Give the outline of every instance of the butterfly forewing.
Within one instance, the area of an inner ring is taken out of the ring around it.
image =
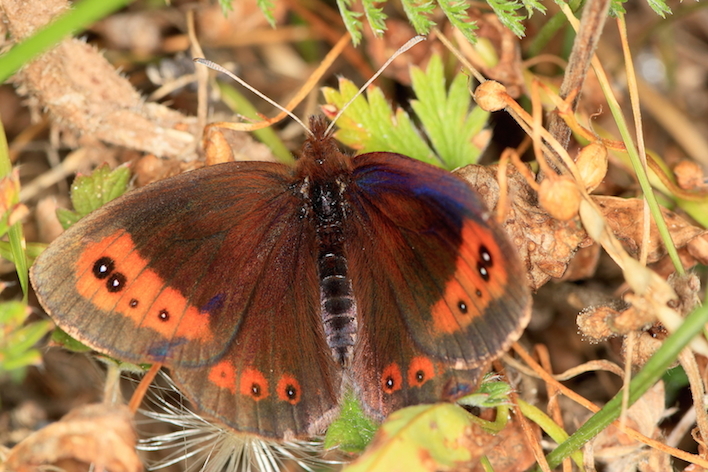
[[[264,163],[231,163],[198,170],[137,190],[108,205],[73,226],[37,259],[31,273],[40,300],[60,326],[82,342],[108,355],[134,362],[161,362],[172,369],[179,384],[197,406],[235,428],[268,436],[303,435],[335,406],[340,374],[329,354],[319,317],[319,296],[315,255],[308,249],[314,245],[312,224],[302,218],[302,197],[292,188],[292,170],[284,166]]]

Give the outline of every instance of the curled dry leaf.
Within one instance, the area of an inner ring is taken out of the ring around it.
[[[696,162],[688,160],[681,160],[673,169],[673,170],[678,186],[683,189],[688,190],[694,190],[706,188],[705,176],[702,167]]]
[[[612,425],[604,430],[592,441],[595,460],[605,464],[607,472],[659,472],[672,470],[669,454],[651,448],[627,435]],[[631,407],[627,411],[627,426],[638,431],[648,437],[661,440],[662,434],[658,424],[667,413],[664,406],[665,399],[663,381],[656,384]]]
[[[591,241],[577,219],[561,221],[552,217],[538,205],[536,194],[530,189],[521,174],[511,165],[507,170],[508,193],[506,201],[510,204],[505,213],[503,223],[509,236],[518,249],[519,254],[526,266],[531,288],[535,290],[542,286],[551,278],[562,278],[570,262],[578,249],[592,245]],[[457,171],[458,175],[467,180],[479,192],[490,211],[495,211],[500,197],[496,166],[487,167],[471,165]]]
[[[532,449],[530,448],[528,440],[516,416],[512,416],[504,429],[494,436],[486,435],[495,438],[495,445],[485,454],[491,464],[493,472],[522,472],[528,470],[536,461]],[[537,441],[541,440],[540,428],[534,423],[529,422]],[[472,472],[484,472],[487,470],[482,464],[478,464],[472,470]]]
[[[113,472],[137,472],[142,470],[142,465],[135,450],[137,437],[132,425],[132,415],[126,406],[92,404],[77,408],[58,421],[31,435],[11,450],[4,465],[6,470],[16,472],[32,472],[42,470],[49,470],[51,466],[60,467],[66,470],[86,470],[89,465],[93,465],[93,470]]]
[[[637,258],[640,252],[642,241],[643,200],[636,198],[624,198],[605,196],[592,196],[594,200],[614,234],[631,256]],[[679,249],[686,247],[690,251],[691,246],[695,245],[694,252],[697,261],[704,264],[708,261],[705,257],[708,253],[705,252],[707,231],[693,225],[672,211],[662,208],[662,213],[669,229],[674,245]],[[668,254],[660,238],[656,224],[652,222],[648,244],[648,263],[656,262]],[[695,260],[689,267],[696,264]]]

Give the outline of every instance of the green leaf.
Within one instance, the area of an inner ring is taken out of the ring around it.
[[[666,3],[662,0],[648,0],[647,2],[650,7],[654,10],[654,12],[663,18],[665,18],[667,14],[672,14],[671,10]]]
[[[52,333],[51,339],[55,343],[71,351],[79,353],[88,352],[92,350],[90,347],[86,346],[82,343],[72,337],[61,329],[56,327]]]
[[[4,349],[4,353],[10,358],[22,356],[25,352],[29,350],[46,334],[53,328],[53,324],[47,320],[43,320],[30,323],[14,330],[5,338],[7,345]]]
[[[359,96],[349,106],[337,123],[339,128],[335,135],[341,142],[361,152],[385,151],[396,152],[427,162],[439,165],[439,160],[413,125],[407,113],[400,109],[394,113],[380,89],[372,86],[367,93],[367,97]],[[351,81],[341,78],[339,82],[340,90],[324,88],[323,92],[326,102],[340,108],[356,95],[358,89]]]
[[[354,12],[349,9],[352,3],[352,0],[337,0],[338,7],[346,28],[351,35],[353,44],[358,45],[361,40],[361,32],[362,24],[360,18],[363,14],[356,12]]]
[[[401,4],[409,21],[417,33],[425,35],[429,33],[430,29],[435,26],[435,22],[430,19],[430,15],[434,12],[435,4],[432,0],[401,0]]]
[[[270,25],[275,28],[276,25],[275,20],[273,13],[274,9],[274,4],[273,0],[257,0],[257,5],[264,15]]]
[[[378,37],[382,36],[386,29],[385,22],[387,15],[383,12],[383,8],[377,7],[378,1],[368,0],[364,0],[363,3],[364,12],[368,23],[374,35]]]
[[[20,379],[24,374],[23,368],[41,362],[41,352],[34,348],[38,341],[52,329],[53,325],[50,321],[43,320],[25,324],[30,311],[25,302],[11,301],[0,304],[0,374],[12,373],[15,379]]]
[[[394,412],[379,429],[367,451],[353,463],[344,468],[344,472],[404,470],[408,472],[439,470],[466,470],[479,461],[480,456],[487,451],[475,445],[481,444],[486,445],[491,449],[494,445],[493,436],[487,433],[471,419],[472,415],[456,404],[440,403],[432,405],[421,405],[405,408]]]
[[[224,15],[227,15],[229,11],[233,10],[232,1],[234,0],[218,0],[218,2],[221,8]]]
[[[476,42],[476,37],[474,33],[477,28],[476,24],[472,21],[467,13],[469,3],[464,0],[439,0],[439,4],[442,10],[452,25],[460,31],[464,35],[466,39],[472,43]]]
[[[483,408],[494,408],[511,404],[509,397],[512,389],[507,382],[499,381],[495,375],[490,375],[482,381],[478,390],[473,393],[458,400],[457,403],[462,405]]]
[[[336,447],[345,452],[361,452],[368,445],[375,433],[378,425],[365,415],[358,401],[351,391],[345,395],[338,418],[331,423],[326,434],[324,444],[325,449]]]
[[[70,227],[81,219],[83,217],[79,213],[66,209],[62,208],[58,208],[56,211],[57,217],[64,230],[68,229]]]
[[[517,3],[512,0],[487,0],[487,2],[493,10],[503,25],[513,32],[517,37],[524,37],[524,28],[522,23],[525,19],[525,16],[518,14],[518,10],[524,6],[522,3]]]
[[[71,200],[75,210],[75,216],[70,216],[65,211],[61,213],[61,220],[69,222],[74,220],[78,216],[79,219],[94,211],[110,201],[126,192],[130,176],[130,171],[128,166],[121,166],[112,171],[106,163],[96,169],[91,175],[84,176],[80,175],[76,177],[72,185]]]
[[[361,152],[383,151],[400,153],[419,160],[451,170],[458,167],[476,162],[482,150],[473,143],[475,137],[486,125],[488,113],[477,107],[473,107],[467,87],[467,76],[461,73],[456,76],[447,91],[442,62],[438,55],[433,55],[425,72],[415,67],[411,71],[413,88],[417,97],[411,104],[429,139],[432,148],[414,125],[409,115],[402,109],[393,110],[378,87],[370,87],[366,95],[357,97],[339,119],[336,137],[343,143]],[[322,89],[327,103],[339,109],[357,94],[357,88],[349,81],[340,78],[340,91],[328,88]]]

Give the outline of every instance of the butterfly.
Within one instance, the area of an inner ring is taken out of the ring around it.
[[[163,363],[197,410],[239,431],[279,440],[320,434],[334,418],[345,391],[354,391],[367,413],[378,420],[404,406],[456,399],[474,390],[488,365],[518,339],[529,320],[531,298],[522,266],[510,241],[466,182],[444,170],[391,152],[371,152],[351,158],[340,151],[322,118],[311,119],[311,133],[295,166],[263,162],[232,162],[194,170],[135,190],[97,210],[67,230],[36,259],[30,275],[41,304],[63,330],[93,349],[122,360],[137,363]]]

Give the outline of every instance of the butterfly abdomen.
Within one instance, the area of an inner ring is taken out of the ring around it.
[[[336,361],[342,365],[347,365],[351,357],[356,337],[357,326],[356,321],[356,304],[348,271],[348,264],[343,250],[344,242],[342,227],[344,219],[344,213],[342,193],[346,186],[340,179],[323,182],[313,181],[311,192],[312,203],[316,220],[316,231],[318,243],[318,271],[320,286],[321,313],[327,342]]]

